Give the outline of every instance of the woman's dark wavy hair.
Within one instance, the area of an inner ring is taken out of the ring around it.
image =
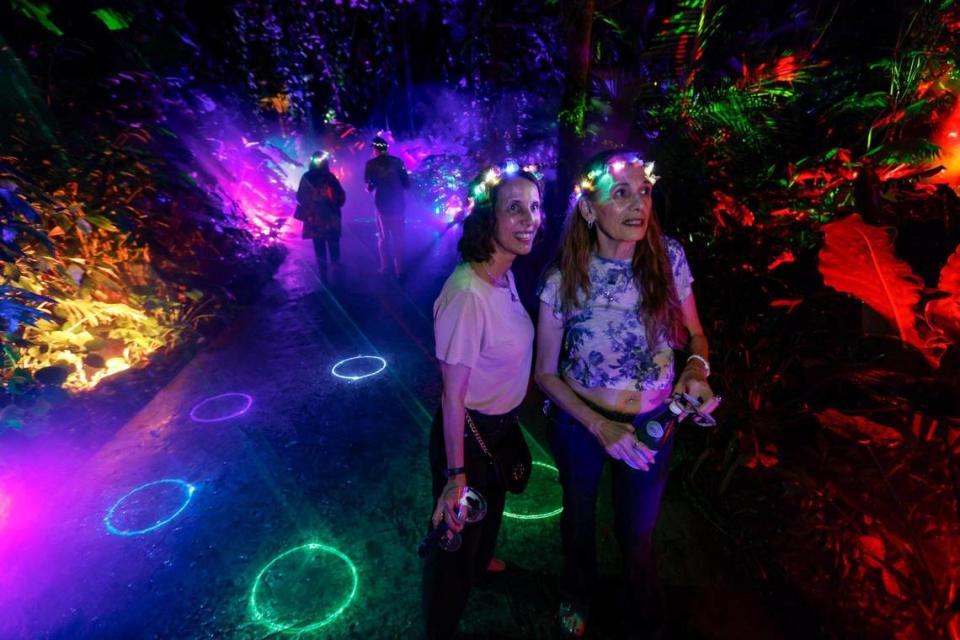
[[[530,181],[537,187],[542,207],[543,191],[543,183],[532,173],[521,170],[511,176],[504,176],[501,181],[481,197],[474,199],[469,213],[464,220],[462,235],[458,243],[458,250],[464,262],[485,262],[493,255],[496,224],[495,205],[500,188],[511,180],[521,178]],[[492,167],[486,167],[467,186],[468,197],[472,197],[475,187],[484,181],[484,177]]]

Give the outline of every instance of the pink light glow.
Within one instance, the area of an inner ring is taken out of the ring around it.
[[[10,511],[10,507],[12,500],[10,497],[0,492],[0,531],[2,531],[8,519]]]

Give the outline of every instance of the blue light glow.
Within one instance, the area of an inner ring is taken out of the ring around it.
[[[105,527],[112,534],[120,536],[134,536],[144,534],[155,530],[167,524],[184,511],[189,504],[196,489],[194,485],[178,479],[161,479],[138,486],[123,496],[110,507],[104,518]],[[115,511],[127,500],[136,494],[158,485],[173,485],[182,488],[185,497],[182,503],[173,513],[166,517],[158,520],[148,527],[137,529],[118,529],[112,522]]]
[[[208,398],[195,405],[191,411],[190,416],[193,421],[207,423],[218,422],[234,418],[243,415],[249,410],[253,403],[253,397],[247,394],[234,392],[230,392]],[[200,412],[201,408],[209,404],[226,398],[236,398],[240,400],[240,408],[226,415],[213,417],[201,417]]]
[[[386,368],[387,365],[386,360],[378,356],[359,355],[342,360],[334,365],[330,373],[339,378],[351,381],[355,381],[378,374]],[[348,375],[340,373],[337,370],[347,363],[365,359],[377,361],[379,365],[378,369],[359,375]]]

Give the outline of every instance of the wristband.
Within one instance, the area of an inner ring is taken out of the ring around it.
[[[466,471],[464,467],[456,467],[454,468],[450,468],[446,469],[444,473],[447,478],[450,478],[454,476],[461,475],[465,475]]]
[[[710,365],[707,359],[701,356],[696,354],[691,354],[687,359],[687,364],[692,360],[697,360],[702,363],[705,370],[705,374],[709,377],[710,373]]]

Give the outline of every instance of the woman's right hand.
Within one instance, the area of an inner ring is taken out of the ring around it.
[[[593,425],[591,431],[610,456],[625,463],[635,469],[648,471],[650,465],[654,464],[655,452],[639,441],[634,434],[635,430],[632,425],[605,419],[601,419]]]
[[[433,526],[437,527],[441,521],[446,521],[450,530],[455,533],[461,531],[464,526],[464,522],[460,517],[458,511],[461,498],[466,488],[466,479],[463,474],[449,479],[437,501],[436,507],[432,517]]]

